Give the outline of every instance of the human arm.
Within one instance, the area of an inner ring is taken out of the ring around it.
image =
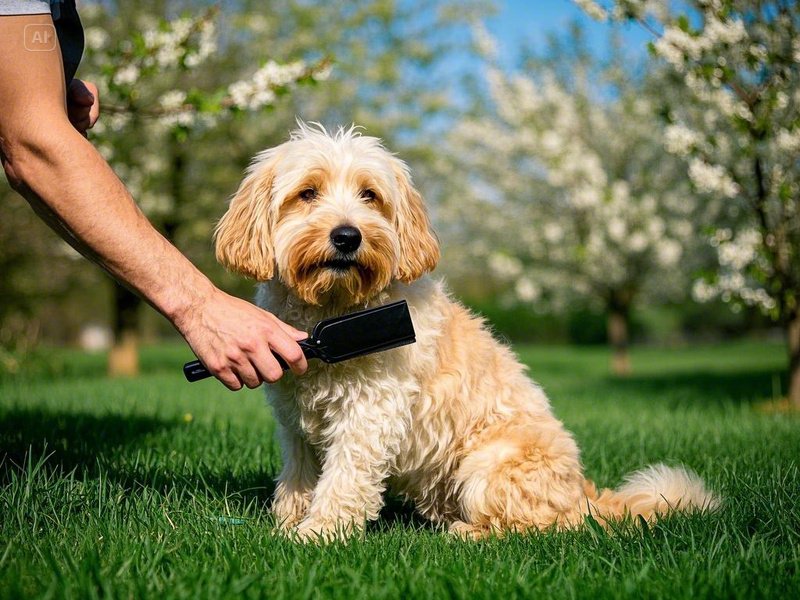
[[[270,349],[281,355],[296,374],[305,371],[307,363],[296,341],[307,336],[253,305],[220,291],[150,224],[104,159],[70,122],[66,107],[63,68],[58,48],[47,51],[26,51],[24,37],[25,25],[52,26],[50,15],[0,17],[0,136],[0,157],[10,184],[25,197],[37,213],[70,244],[135,291],[172,322],[204,365],[229,388],[254,387],[264,381],[273,382],[283,374]]]

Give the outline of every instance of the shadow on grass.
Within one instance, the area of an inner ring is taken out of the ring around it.
[[[636,393],[675,397],[703,404],[732,401],[742,403],[762,401],[787,389],[787,381],[785,375],[769,369],[728,372],[724,371],[692,370],[653,374],[633,375],[625,378],[608,376],[603,381],[608,390],[619,390],[627,394]]]
[[[415,509],[413,503],[387,493],[384,496],[384,506],[380,513],[379,520],[368,524],[368,531],[376,531],[390,528],[395,525],[417,529],[436,529],[435,525],[420,515]]]
[[[6,482],[9,469],[23,468],[29,455],[34,459],[48,455],[47,469],[58,469],[69,472],[75,469],[96,473],[102,463],[116,452],[152,432],[177,426],[177,423],[139,416],[105,415],[101,416],[82,413],[70,413],[54,412],[31,409],[17,409],[0,413],[0,456],[3,460],[0,470],[0,482]]]
[[[19,409],[0,413],[0,484],[7,482],[10,470],[23,470],[30,456],[34,461],[46,456],[45,468],[50,471],[70,472],[74,470],[82,477],[93,478],[101,474],[106,479],[127,488],[148,487],[163,493],[182,488],[196,491],[204,488],[218,493],[239,492],[269,499],[274,492],[273,474],[254,473],[243,476],[216,476],[202,471],[202,464],[188,473],[185,468],[170,470],[169,466],[156,462],[134,460],[135,455],[130,452],[132,446],[144,446],[139,442],[149,434],[180,427],[180,422],[133,415],[98,415]]]

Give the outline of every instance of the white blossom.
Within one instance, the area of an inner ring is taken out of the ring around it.
[[[130,115],[126,113],[115,113],[105,118],[106,123],[111,131],[119,131],[125,128],[129,124],[130,120]]]
[[[182,90],[172,90],[162,95],[159,102],[162,108],[169,111],[178,109],[182,107],[186,99],[186,93]]]
[[[718,294],[716,288],[703,279],[696,279],[692,288],[692,296],[695,301],[702,303],[708,302],[714,299]]]
[[[607,222],[607,228],[610,238],[614,241],[619,243],[622,242],[627,234],[627,225],[624,219],[620,216],[616,216]]]
[[[779,151],[789,153],[796,153],[800,152],[800,127],[791,131],[787,129],[783,128],[778,131],[776,138],[776,144]]]
[[[675,266],[681,258],[683,251],[682,245],[677,241],[669,238],[665,238],[658,241],[656,248],[657,260],[662,267],[667,268]]]
[[[297,61],[284,65],[279,64],[270,60],[253,74],[249,79],[244,79],[231,84],[228,88],[228,94],[233,105],[243,109],[255,110],[274,103],[276,99],[275,89],[293,84],[308,68],[305,62]]]
[[[528,277],[522,277],[517,280],[514,288],[517,298],[524,303],[530,303],[535,301],[540,297],[541,291]]]
[[[109,37],[106,31],[99,27],[89,27],[84,32],[84,36],[86,45],[89,49],[96,50],[103,48],[108,41]]]
[[[593,0],[574,0],[574,2],[592,18],[598,21],[602,22],[607,21],[608,15],[607,11]]]
[[[515,257],[497,253],[493,253],[488,260],[489,267],[493,274],[500,279],[512,279],[518,277],[522,271],[522,263]]]
[[[695,39],[689,34],[678,27],[667,27],[661,37],[655,42],[654,47],[657,53],[679,71],[683,71],[687,55],[690,57],[699,56],[700,48]]]
[[[134,84],[138,79],[140,72],[138,67],[134,64],[129,64],[116,72],[113,79],[115,84],[122,86],[129,86]]]
[[[563,227],[559,224],[555,222],[548,222],[543,228],[543,233],[546,240],[551,243],[558,243],[563,239],[564,235],[564,231]]]
[[[755,259],[759,247],[761,243],[761,235],[759,231],[755,229],[745,229],[737,234],[735,238],[729,239],[718,245],[718,252],[720,264],[724,267],[728,267],[737,271],[741,271]]]
[[[697,132],[690,129],[681,123],[668,125],[664,132],[664,141],[667,151],[678,156],[687,156],[691,153],[692,149],[700,144],[702,140],[702,136]]]
[[[628,239],[627,243],[628,247],[632,252],[637,253],[641,252],[647,248],[648,244],[648,239],[646,235],[641,231],[637,231],[632,234]]]
[[[739,19],[729,19],[723,20],[714,16],[708,19],[703,29],[702,38],[708,46],[719,43],[731,45],[735,45],[744,41],[748,36],[743,21]]]
[[[479,53],[488,58],[495,59],[497,56],[497,46],[494,39],[489,33],[483,23],[479,22],[472,25],[472,37]]]
[[[689,165],[689,176],[692,182],[699,191],[705,193],[719,194],[725,197],[733,198],[740,192],[738,187],[722,166],[718,165],[711,165],[707,163],[700,158],[697,157],[692,159]]]

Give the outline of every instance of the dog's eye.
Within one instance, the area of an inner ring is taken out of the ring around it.
[[[375,201],[377,197],[376,193],[371,189],[366,189],[361,192],[361,197],[364,201],[369,202]]]
[[[317,198],[317,190],[313,188],[307,188],[300,192],[299,197],[306,202],[310,202]]]

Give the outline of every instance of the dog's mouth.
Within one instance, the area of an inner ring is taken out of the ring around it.
[[[339,272],[345,272],[354,267],[358,267],[359,266],[357,261],[353,259],[343,258],[335,258],[323,262],[320,266],[323,268],[333,270]]]

